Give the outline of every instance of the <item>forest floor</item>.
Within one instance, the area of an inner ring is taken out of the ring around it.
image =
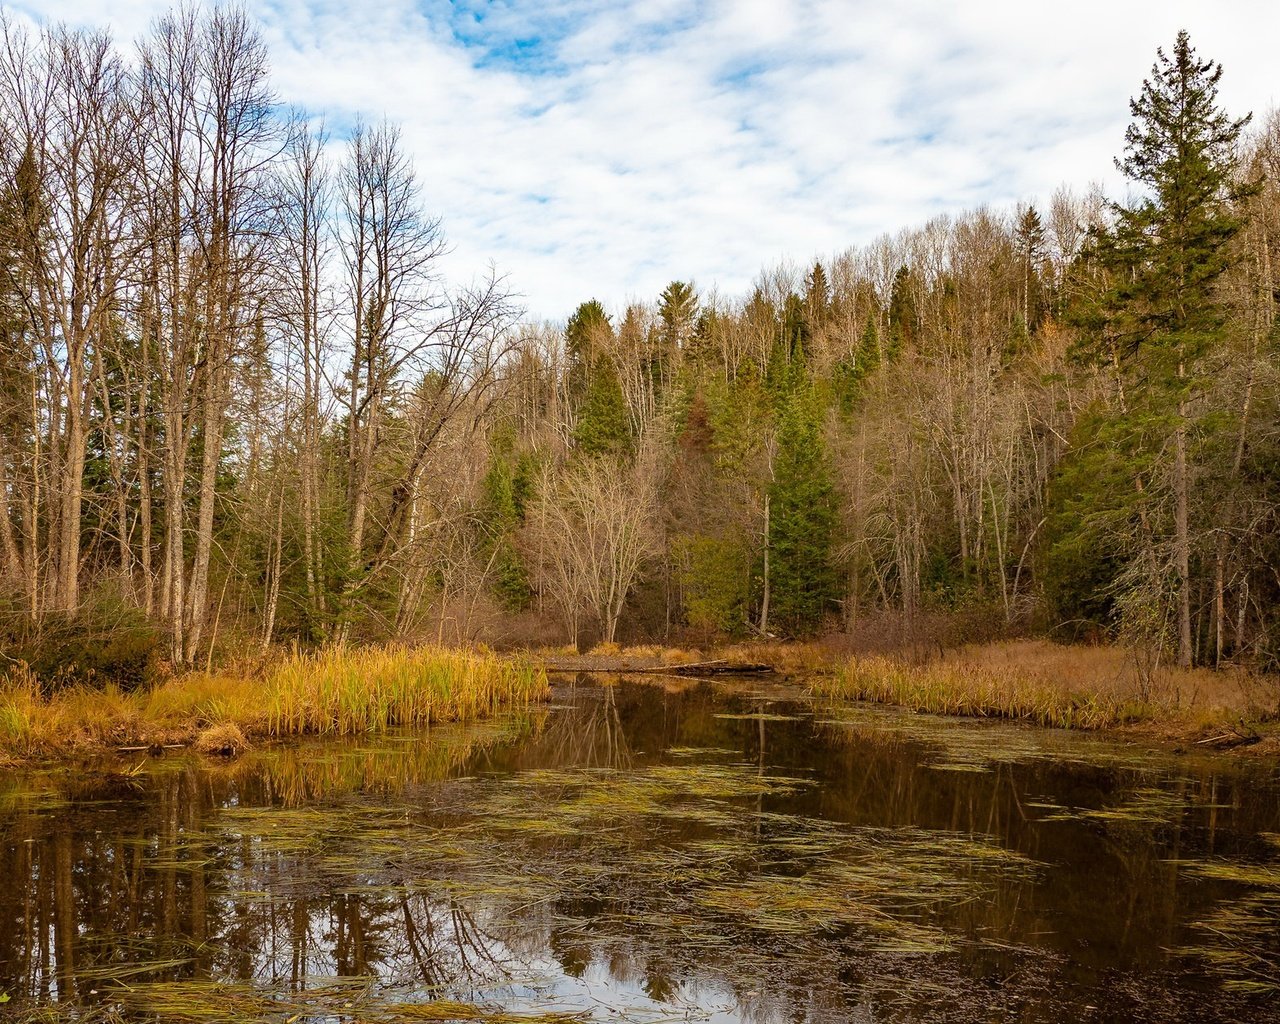
[[[1185,669],[1155,662],[1130,649],[1112,645],[1063,645],[1036,638],[966,645],[947,650],[904,649],[895,653],[851,654],[838,637],[807,643],[747,643],[724,647],[694,648],[602,645],[582,655],[565,648],[536,651],[532,657],[550,673],[674,675],[730,671],[734,665],[772,666],[774,678],[798,685],[819,698],[850,699],[900,706],[914,712],[992,718],[1056,727],[1113,731],[1186,745],[1280,756],[1280,677],[1260,675],[1240,669]]]

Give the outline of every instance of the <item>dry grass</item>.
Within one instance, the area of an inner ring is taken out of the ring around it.
[[[201,730],[193,745],[197,751],[204,754],[228,757],[237,757],[248,748],[248,741],[241,729],[235,723],[227,722]]]
[[[1019,720],[1048,726],[1094,729],[1145,721],[1178,721],[1192,729],[1276,710],[1265,703],[1266,686],[1255,677],[1236,671],[1186,670],[1146,665],[1130,652],[1118,647],[1061,646],[1046,641],[1026,640],[962,647],[922,666],[883,657],[853,658],[833,677],[816,682],[812,690],[820,695],[894,704],[919,712]]]
[[[308,732],[346,734],[379,731],[389,727],[426,725],[442,721],[471,720],[492,716],[505,705],[530,701],[547,696],[546,674],[524,659],[503,658],[493,654],[438,648],[383,648],[360,650],[335,649],[290,658],[270,675],[261,703],[265,708],[266,731],[273,736]]]
[[[545,674],[524,659],[502,658],[490,652],[394,648],[358,650],[338,648],[283,659],[260,680],[196,674],[172,679],[152,689],[126,694],[111,685],[101,690],[75,688],[44,696],[35,677],[22,666],[0,679],[0,757],[16,758],[125,746],[193,742],[203,733],[219,752],[242,749],[246,737],[311,733],[348,735],[444,721],[475,720],[491,716],[502,708],[546,697],[548,690]]]
[[[758,641],[734,645],[717,651],[716,656],[738,661],[771,665],[780,672],[790,675],[812,676],[834,672],[844,660],[837,652],[819,641],[801,642]]]

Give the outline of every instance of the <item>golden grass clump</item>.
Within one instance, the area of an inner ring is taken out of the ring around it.
[[[241,729],[234,723],[226,722],[201,730],[193,745],[198,752],[209,755],[228,757],[237,757],[248,748],[248,741]]]
[[[812,687],[815,694],[898,705],[916,712],[1023,721],[1050,727],[1089,729],[1105,728],[1150,718],[1155,713],[1151,705],[1135,700],[1123,700],[1105,694],[1077,692],[1016,671],[956,662],[937,662],[915,667],[884,657],[853,658],[836,675],[818,680]]]
[[[915,665],[884,657],[852,658],[831,677],[818,680],[812,687],[814,694],[900,705],[916,712],[1011,719],[1064,728],[1101,729],[1139,722],[1174,720],[1189,729],[1206,729],[1259,709],[1248,674],[1242,672],[1150,666],[1125,649],[1112,646],[1064,646],[1041,640],[1022,640],[965,647],[946,653],[936,661]]]
[[[503,706],[518,705],[547,696],[546,674],[527,660],[502,658],[490,652],[392,647],[375,649],[334,648],[288,657],[260,679],[193,674],[169,680],[151,689],[124,693],[112,685],[101,689],[73,687],[45,695],[34,675],[21,664],[0,679],[0,755],[24,757],[49,753],[199,741],[203,735],[218,753],[239,753],[252,735],[283,736],[302,733],[352,734],[447,721],[470,721],[495,715]]]
[[[526,660],[435,647],[354,649],[336,648],[291,657],[270,674],[258,698],[265,711],[266,732],[276,736],[300,733],[350,734],[376,731],[395,726],[425,725],[445,721],[467,721],[492,716],[504,706],[528,702],[548,695],[546,674]]]
[[[752,641],[734,645],[717,652],[718,656],[740,661],[767,664],[788,675],[807,676],[831,672],[839,659],[836,653],[819,642]]]

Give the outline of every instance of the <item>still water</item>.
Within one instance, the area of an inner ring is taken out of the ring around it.
[[[0,1001],[0,1019],[332,1022],[416,1020],[708,1022],[949,1021],[1280,1021],[1280,770],[1273,761],[1180,753],[1085,736],[806,701],[794,691],[752,682],[601,682],[584,677],[557,682],[552,703],[492,725],[259,750],[229,765],[185,755],[0,779]]]

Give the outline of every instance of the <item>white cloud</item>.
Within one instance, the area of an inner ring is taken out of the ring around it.
[[[1226,65],[1220,98],[1230,111],[1264,111],[1278,100],[1270,49],[1280,29],[1280,6],[1262,2],[1077,3],[1066,8],[1001,0],[960,5],[913,0],[890,5],[859,0],[742,0],[738,2],[521,0],[472,6],[390,0],[358,10],[337,0],[278,0],[258,6],[281,98],[347,125],[357,113],[399,121],[424,182],[426,197],[454,245],[450,273],[466,278],[494,260],[526,297],[532,314],[560,318],[591,295],[618,306],[629,296],[654,296],[675,276],[732,294],[744,290],[761,267],[788,253],[800,261],[978,203],[1048,196],[1063,181],[1082,189],[1093,179],[1120,188],[1110,162],[1121,148],[1128,98],[1138,90],[1160,46],[1186,26],[1200,52]],[[83,24],[110,23],[122,40],[134,36],[169,5],[158,0],[43,0],[17,8],[32,16]]]

